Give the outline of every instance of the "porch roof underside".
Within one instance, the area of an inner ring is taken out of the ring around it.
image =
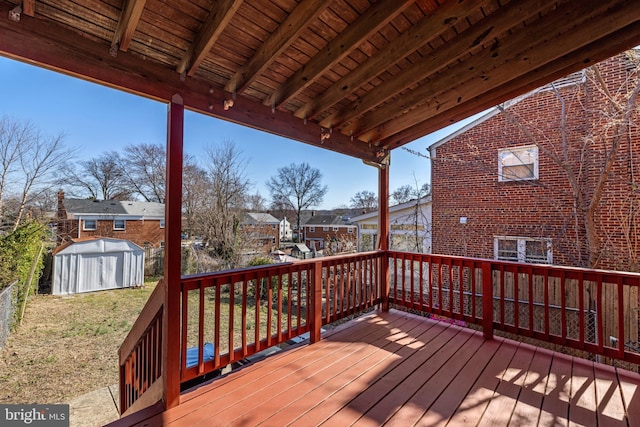
[[[389,151],[466,117],[640,43],[640,9],[636,1],[608,0],[467,1],[265,0],[0,0],[0,51],[2,55],[165,102],[178,92],[188,109],[373,162],[384,162]]]

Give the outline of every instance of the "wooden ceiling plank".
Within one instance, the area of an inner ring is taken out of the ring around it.
[[[123,52],[127,51],[143,11],[146,1],[147,0],[125,0],[125,2],[120,19],[116,28],[112,41],[112,54],[116,54],[118,49]]]
[[[384,106],[386,114],[381,111],[374,112],[376,122],[387,122],[378,129],[368,133],[354,132],[354,135],[362,140],[375,140],[384,139],[409,127],[427,115],[434,115],[477,96],[498,86],[506,85],[513,80],[562,57],[572,50],[588,43],[582,40],[602,38],[634,21],[633,6],[622,0],[618,7],[610,9],[610,5],[599,2],[585,2],[577,5],[566,5],[536,24],[532,24],[502,41],[499,47],[491,51],[485,51],[450,69],[438,79],[429,82],[394,102]],[[512,57],[506,57],[500,52],[511,52],[519,46],[526,46],[529,40],[544,40],[538,46]],[[393,119],[394,112],[403,111],[419,100],[436,101],[425,107],[419,107]],[[467,83],[468,72],[470,68],[480,71],[480,78],[476,78]],[[550,37],[556,34],[561,34],[554,37],[552,43]],[[606,11],[606,19],[601,18]],[[363,125],[369,129],[373,126]]]
[[[313,118],[321,112],[327,110],[344,98],[348,96],[365,83],[388,68],[390,63],[395,63],[424,46],[432,39],[439,36],[454,25],[457,20],[462,19],[490,0],[485,0],[480,4],[472,2],[447,2],[434,11],[432,15],[426,16],[412,28],[385,46],[382,50],[335,83],[312,101],[295,112],[296,117],[303,118]]]
[[[18,60],[59,72],[162,102],[168,102],[176,92],[183,96],[187,109],[228,121],[252,127],[256,129],[354,157],[375,162],[379,160],[375,152],[380,150],[351,139],[337,132],[321,142],[322,129],[318,124],[311,122],[306,123],[290,114],[278,111],[275,115],[260,102],[254,102],[244,99],[237,99],[233,108],[224,111],[223,103],[227,96],[223,86],[212,88],[211,82],[195,77],[182,81],[177,76],[174,69],[149,61],[141,60],[139,56],[128,52],[122,52],[115,58],[104,49],[104,44],[82,37],[78,37],[77,33],[53,22],[36,16],[35,18],[24,17],[19,24],[8,20],[0,20],[0,54]],[[7,14],[15,6],[4,0],[0,0],[0,14]]]
[[[513,26],[514,20],[522,21],[537,14],[553,5],[557,1],[547,0],[539,0],[535,2],[524,2],[509,4],[471,27],[456,38],[446,43],[436,50],[426,55],[420,60],[391,79],[387,79],[384,83],[348,107],[341,110],[324,119],[321,123],[325,126],[338,126],[366,113],[382,103],[388,100],[421,81],[429,74],[433,75],[472,52],[483,50],[479,40],[488,41],[507,31]],[[345,129],[346,132],[356,134],[364,132],[359,128],[352,128]],[[387,116],[385,121],[391,117]]]
[[[634,48],[640,44],[640,21],[617,31],[607,38],[602,38],[569,54],[565,55],[557,61],[555,61],[522,76],[509,85],[502,85],[482,94],[482,99],[476,97],[475,101],[461,104],[435,115],[430,116],[425,120],[412,126],[381,141],[379,145],[390,150],[400,147],[413,141],[420,137],[438,130],[509,100],[528,91],[533,90],[585,67],[593,65],[622,51]],[[616,40],[616,44],[611,44],[609,39]]]
[[[33,17],[34,17],[35,13],[35,6],[36,0],[23,0],[22,5],[23,13],[28,16]]]
[[[395,0],[383,0],[376,3],[323,48],[270,96],[265,100],[264,105],[279,107],[311,84],[328,69],[346,56],[374,33],[378,31],[411,5],[411,2],[399,2]]]
[[[214,8],[208,16],[200,31],[181,60],[177,68],[177,72],[181,74],[186,72],[189,76],[193,76],[200,65],[220,36],[234,15],[242,4],[242,1],[234,0],[221,0],[216,3]]]
[[[295,8],[247,62],[244,66],[239,69],[227,84],[225,89],[231,93],[239,93],[243,91],[285,50],[293,43],[303,30],[307,27],[309,22],[317,18],[331,3],[325,0],[304,0],[295,7]]]

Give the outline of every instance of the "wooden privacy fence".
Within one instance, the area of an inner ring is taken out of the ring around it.
[[[157,389],[162,386],[163,370],[178,366],[181,385],[308,332],[312,342],[320,339],[321,326],[331,323],[371,308],[382,301],[381,261],[385,258],[384,252],[370,252],[229,271],[183,276],[180,285],[180,336],[162,338],[163,301],[167,284],[161,282],[157,286],[120,350],[120,367],[121,413],[128,414],[157,402],[162,398]],[[180,357],[178,361],[161,361],[167,347],[178,344]]]
[[[589,352],[597,355],[639,364],[640,356],[637,348],[639,319],[638,312],[639,302],[640,274],[527,264],[447,256],[390,252],[390,303],[414,310],[482,326],[486,336],[491,336],[494,329]]]

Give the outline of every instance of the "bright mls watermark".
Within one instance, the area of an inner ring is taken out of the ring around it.
[[[69,405],[65,404],[45,405],[0,404],[0,426],[23,426],[27,425],[31,426],[64,427],[69,427]]]

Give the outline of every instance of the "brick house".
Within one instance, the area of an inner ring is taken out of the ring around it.
[[[58,196],[57,221],[57,243],[61,244],[73,239],[89,237],[107,237],[128,240],[142,247],[162,247],[164,243],[164,204],[160,203],[133,201],[72,199],[64,198],[64,193],[59,191]]]
[[[240,228],[244,241],[245,250],[267,254],[279,248],[280,244],[280,221],[271,214],[265,213],[250,212],[245,214],[240,224]]]
[[[313,251],[325,251],[332,254],[348,252],[354,252],[357,247],[357,226],[344,216],[328,214],[319,215],[312,211],[310,217],[306,220],[302,226],[304,234],[304,244]]]
[[[611,99],[626,104],[637,80],[637,69],[634,63],[635,52],[627,52],[597,64],[608,91],[600,91],[592,70],[583,70],[504,104],[502,110],[494,108],[456,132],[430,146],[432,178],[433,214],[433,252],[463,256],[612,269],[637,270],[640,245],[640,229],[637,225],[640,208],[640,137],[638,128],[616,128],[616,121],[604,119],[605,113],[613,114]],[[611,171],[599,191],[597,185],[601,177],[607,154],[611,152],[613,137],[602,138],[603,131],[612,132],[624,131],[609,165]],[[586,214],[589,202],[598,191],[603,195],[592,211],[597,246],[588,245]],[[631,119],[640,118],[636,107]]]

